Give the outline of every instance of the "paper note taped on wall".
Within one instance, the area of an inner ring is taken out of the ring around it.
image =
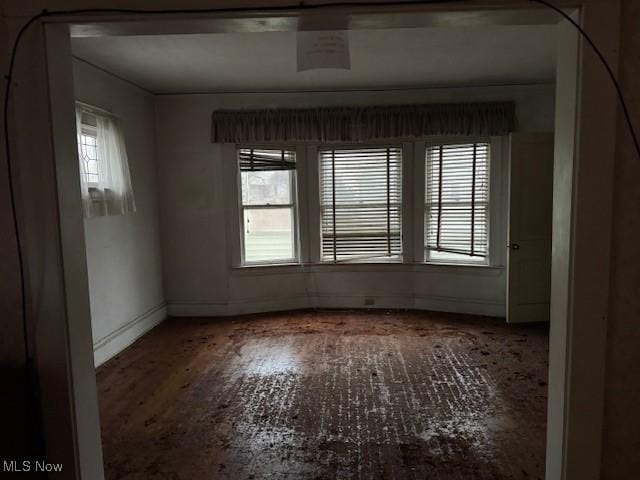
[[[350,69],[350,57],[348,31],[306,31],[297,33],[297,72],[315,69],[329,68],[344,69]]]

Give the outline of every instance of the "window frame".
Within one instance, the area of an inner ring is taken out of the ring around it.
[[[496,181],[501,162],[501,137],[472,136],[448,136],[446,137],[431,137],[424,142],[424,147],[421,151],[422,175],[421,215],[422,221],[422,263],[427,265],[446,266],[466,266],[489,267],[494,266],[496,258],[493,238],[496,233],[494,226],[496,213],[494,197],[497,189]],[[431,257],[431,252],[427,247],[428,224],[426,220],[427,204],[427,152],[430,147],[472,144],[484,143],[488,145],[488,185],[486,209],[487,253],[485,257],[451,258],[443,258],[439,259]]]
[[[98,182],[92,182],[86,179],[87,186],[91,188],[102,189],[100,180],[101,176],[100,172],[101,166],[101,160],[98,153],[98,136],[97,127],[83,122],[81,122],[80,141],[81,142],[78,146],[80,152],[82,149],[82,135],[91,137],[95,138],[96,159],[98,174]]]
[[[318,225],[318,242],[319,246],[318,257],[318,263],[322,265],[345,265],[386,264],[405,264],[406,250],[406,224],[405,211],[409,208],[405,203],[407,199],[405,192],[406,165],[406,144],[400,141],[388,140],[376,140],[360,143],[325,143],[317,145],[314,153],[317,175],[317,186],[318,196],[314,204],[317,209]],[[395,257],[389,257],[336,260],[323,260],[322,243],[322,184],[323,180],[322,176],[321,159],[322,152],[341,150],[356,150],[393,148],[400,150],[400,177],[399,181],[400,195],[398,206],[398,217],[400,224],[400,253]]]
[[[507,240],[509,136],[484,137],[462,136],[430,136],[417,139],[399,139],[373,140],[365,142],[300,142],[264,144],[229,143],[214,148],[213,156],[220,155],[222,176],[216,176],[213,180],[221,195],[220,200],[228,206],[224,219],[226,227],[226,247],[229,269],[238,271],[255,269],[263,274],[270,272],[285,271],[289,268],[308,266],[324,271],[330,269],[337,271],[367,268],[416,268],[420,271],[447,272],[467,271],[481,269],[504,269],[507,261]],[[402,150],[402,216],[402,259],[390,262],[373,259],[333,263],[321,261],[321,183],[319,151],[347,148],[377,148],[394,145]],[[491,140],[489,217],[489,263],[451,262],[427,262],[425,256],[425,186],[426,146]],[[243,262],[244,246],[238,150],[242,148],[289,150],[296,152],[295,198],[296,206],[295,211],[296,259],[288,262]]]
[[[239,224],[240,254],[240,267],[278,266],[281,265],[295,265],[300,263],[300,242],[298,200],[298,168],[299,164],[298,151],[295,146],[287,145],[259,145],[237,144],[235,147],[235,160],[237,195],[238,220]],[[245,149],[287,151],[292,151],[295,156],[296,169],[288,170],[290,178],[290,197],[291,203],[271,205],[264,204],[252,205],[244,205],[242,193],[242,172],[240,166],[240,151]],[[245,224],[245,211],[248,209],[259,210],[276,209],[279,208],[291,208],[292,229],[293,257],[287,259],[265,260],[247,261],[246,256],[244,228]]]

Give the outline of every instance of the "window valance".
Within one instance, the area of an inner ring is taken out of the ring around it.
[[[514,102],[475,103],[355,107],[254,110],[217,110],[212,113],[211,143],[262,143],[295,141],[312,142],[360,142],[383,139],[417,138],[434,135],[497,136],[505,135],[513,131],[516,123]]]

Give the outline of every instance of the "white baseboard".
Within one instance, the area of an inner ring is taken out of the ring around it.
[[[388,309],[414,309],[500,317],[505,317],[505,304],[488,300],[451,297],[446,297],[382,296],[348,296],[325,295],[309,297],[303,296],[295,297],[263,299],[259,298],[234,300],[228,303],[184,302],[169,302],[168,307],[168,314],[172,316],[229,316],[254,313],[312,308],[365,308]],[[368,303],[373,299],[373,304]]]
[[[162,303],[128,322],[108,335],[93,343],[95,368],[99,366],[119,353],[133,343],[139,338],[167,318],[167,307],[166,303]]]

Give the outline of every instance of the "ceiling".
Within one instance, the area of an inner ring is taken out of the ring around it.
[[[294,32],[228,33],[178,35],[110,36],[71,39],[74,56],[130,81],[154,93],[239,92],[283,91],[350,90],[543,83],[554,82],[556,37],[554,25],[528,25],[524,26],[487,26],[456,28],[411,28],[350,31],[351,57],[351,70],[326,69],[301,72],[296,72],[296,37]]]

